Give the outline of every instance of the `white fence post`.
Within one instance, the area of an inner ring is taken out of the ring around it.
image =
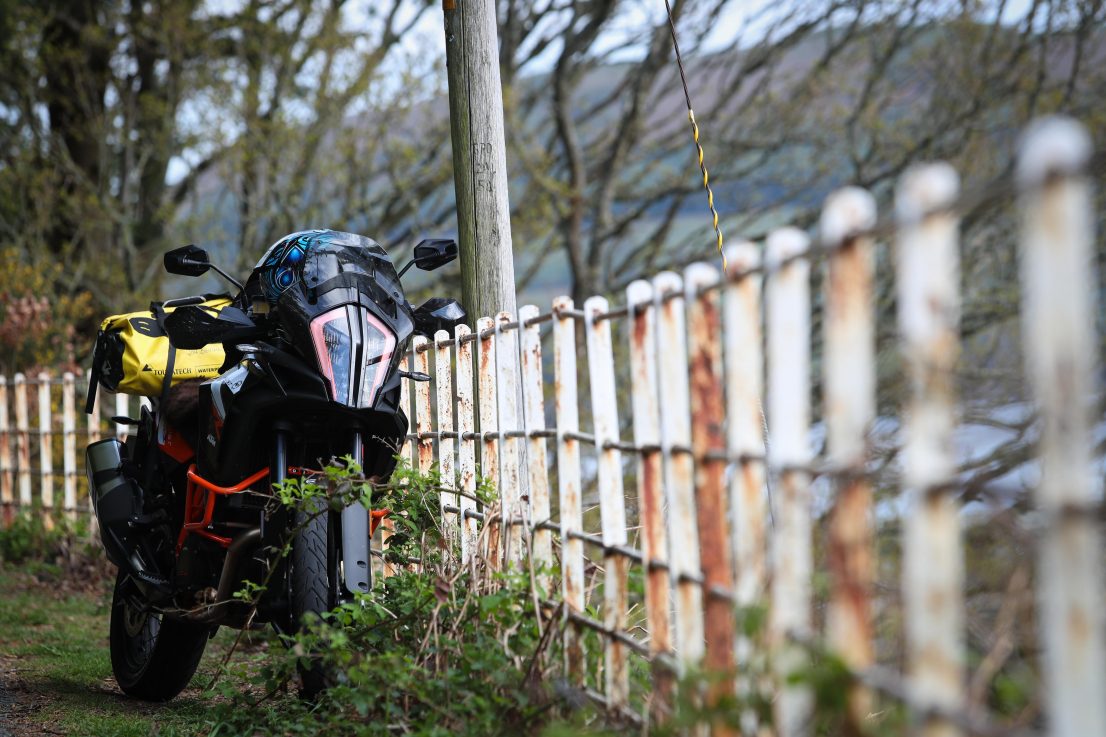
[[[480,317],[476,323],[478,342],[478,355],[477,359],[478,381],[477,395],[480,429],[482,440],[480,472],[493,486],[500,500],[499,509],[500,521],[496,522],[486,509],[485,525],[486,563],[492,571],[499,569],[503,552],[501,539],[505,536],[502,521],[507,513],[502,504],[502,486],[500,478],[497,389],[496,380],[496,348],[494,338],[495,321],[490,317]]]
[[[29,513],[33,502],[30,460],[30,431],[26,377],[21,373],[17,373],[14,377],[14,391],[16,423],[16,459],[19,493],[19,504],[23,511]]]
[[[120,393],[115,394],[115,417],[129,417],[129,398],[126,394]],[[121,423],[115,423],[115,429],[116,437],[121,442],[125,442],[129,431],[128,425]]]
[[[558,297],[553,302],[554,326],[554,389],[558,448],[557,464],[562,550],[562,595],[566,622],[564,630],[564,648],[566,671],[571,685],[582,688],[586,682],[582,632],[571,616],[583,614],[585,606],[583,541],[574,536],[583,532],[580,453],[576,435],[579,431],[577,392],[576,328],[573,316],[563,313],[573,310],[573,301],[567,297]]]
[[[1101,499],[1100,483],[1092,474],[1093,424],[1101,415],[1095,403],[1095,330],[1094,201],[1086,168],[1091,156],[1091,139],[1084,128],[1070,119],[1051,118],[1037,123],[1024,137],[1018,163],[1018,178],[1022,193],[1023,234],[1021,239],[1025,357],[1041,419],[1041,480],[1034,498],[1047,523],[1039,547],[1038,581],[1048,733],[1057,737],[1106,734],[1106,653],[1103,610],[1104,588],[1098,510]]]
[[[592,411],[598,460],[597,481],[600,503],[601,531],[604,547],[604,626],[611,632],[624,633],[627,627],[629,559],[622,553],[612,550],[610,546],[626,546],[627,537],[624,492],[620,449],[613,446],[619,443],[619,427],[610,320],[598,317],[609,311],[608,301],[602,297],[591,297],[584,304],[587,352]],[[627,658],[628,653],[625,644],[608,636],[605,640],[605,691],[608,709],[620,710],[627,708],[629,702]]]
[[[690,372],[690,400],[692,423],[692,445],[695,461],[695,493],[702,573],[704,582],[704,631],[706,647],[704,666],[713,676],[707,696],[707,707],[720,705],[734,695],[735,620],[732,599],[721,592],[731,593],[734,582],[730,528],[725,489],[725,475],[727,466],[722,368],[721,314],[719,304],[719,274],[716,267],[699,262],[688,267],[685,272],[688,306],[688,345]],[[733,734],[720,720],[713,725],[714,735]]]
[[[45,373],[40,373],[37,378],[38,382],[38,419],[40,483],[40,497],[43,507],[44,520],[48,529],[53,528],[54,488],[53,455],[52,449],[53,431],[51,396],[51,377]]]
[[[476,511],[475,493],[477,488],[476,473],[476,440],[473,436],[475,424],[473,396],[474,389],[473,374],[473,341],[469,338],[471,331],[465,324],[455,326],[454,334],[457,352],[457,374],[456,378],[459,478],[460,490],[466,493],[460,496],[459,507],[459,519],[461,527],[461,555],[463,564],[468,566],[476,552],[477,538],[477,519],[471,515]]]
[[[932,164],[907,171],[895,195],[899,232],[897,273],[899,320],[905,364],[912,388],[904,421],[903,480],[909,502],[903,521],[903,595],[905,611],[907,662],[914,699],[920,707],[955,709],[962,705],[964,652],[963,555],[957,504],[948,487],[957,469],[952,443],[955,426],[954,370],[959,351],[959,290],[958,218],[946,208],[955,203],[958,193],[958,176],[947,164]],[[946,720],[929,717],[922,733],[927,737],[948,737],[960,731]]]
[[[518,315],[521,341],[520,350],[524,424],[528,436],[527,447],[527,459],[531,515],[530,520],[534,526],[532,555],[537,574],[537,586],[547,596],[551,591],[551,584],[548,570],[553,563],[552,540],[552,530],[536,527],[550,521],[551,511],[547,462],[547,440],[534,434],[546,430],[542,369],[542,359],[540,325],[528,323],[539,316],[539,308],[533,305],[520,307]]]
[[[63,464],[64,514],[71,520],[76,520],[77,473],[76,458],[76,392],[74,375],[70,372],[65,372],[63,376]]]
[[[682,673],[699,666],[705,651],[704,644],[702,589],[699,583],[701,571],[693,482],[693,460],[691,456],[690,399],[683,282],[680,276],[672,272],[662,272],[653,279],[654,296],[659,304],[657,338],[662,450],[665,461],[665,486],[667,490],[670,574],[674,577],[676,597],[674,610],[677,659]]]
[[[12,462],[10,426],[9,421],[9,396],[7,378],[0,375],[0,504],[2,508],[0,512],[0,523],[6,526],[10,524],[12,520],[15,506],[14,493],[14,470]]]
[[[429,382],[419,381],[414,383],[414,416],[413,421],[416,437],[414,444],[415,453],[414,462],[419,474],[425,477],[431,470],[434,462],[434,441],[430,434],[433,430],[431,401]],[[424,335],[417,335],[412,338],[411,349],[412,371],[429,376],[429,362],[430,344]],[[412,563],[409,567],[413,570],[421,570],[421,563]]]
[[[772,600],[769,618],[769,634],[778,693],[775,703],[775,728],[779,737],[794,737],[811,733],[812,698],[808,687],[787,682],[791,675],[807,666],[803,648],[790,641],[791,636],[808,637],[812,629],[812,530],[808,464],[812,458],[809,445],[810,383],[810,336],[809,264],[805,257],[809,242],[805,233],[792,227],[773,230],[767,241],[766,265],[768,272],[766,290],[768,369],[768,421],[772,430],[768,462],[778,478],[774,529],[772,537]]]
[[[871,599],[874,576],[871,486],[865,475],[868,450],[867,436],[875,417],[875,352],[873,301],[873,241],[867,233],[876,224],[876,200],[865,190],[846,187],[830,195],[823,209],[820,229],[824,247],[828,250],[828,269],[825,293],[824,403],[827,432],[827,461],[836,474],[834,504],[830,518],[827,562],[832,577],[826,627],[828,644],[855,673],[873,665],[874,651],[871,618]],[[871,693],[858,685],[850,690],[847,717],[851,730],[859,733],[872,708]]]
[[[89,444],[93,443],[101,439],[101,392],[98,386],[91,384],[92,370],[88,369],[84,378],[88,382],[89,390],[95,392],[93,407],[92,412],[86,415],[87,440]]]
[[[451,339],[447,331],[439,330],[434,335],[437,423],[439,432],[438,447],[439,469],[443,490],[440,496],[442,511],[443,534],[451,549],[459,544],[460,538],[459,510],[460,506],[458,494],[447,491],[457,488],[455,457],[456,439],[448,434],[456,431],[454,419],[454,397],[452,377],[452,361],[448,343]],[[455,508],[457,512],[445,511],[446,505]]]
[[[503,524],[504,560],[513,566],[523,559],[523,524],[529,517],[524,513],[521,495],[522,480],[520,467],[521,459],[521,438],[507,433],[516,433],[522,426],[519,403],[518,348],[518,330],[503,327],[513,320],[508,312],[499,312],[496,317],[496,375],[498,406],[498,423],[500,434],[500,495]]]
[[[411,465],[412,456],[410,434],[414,425],[412,414],[409,384],[411,380],[401,379],[400,386],[400,408],[407,418],[408,425],[404,430],[404,435],[399,453],[400,461]],[[390,545],[389,541],[394,532],[395,523],[390,515],[381,520],[380,526],[381,534],[381,554],[385,553]],[[384,561],[381,566],[381,577],[385,578],[395,575],[397,571],[395,564]],[[399,371],[408,371],[412,366],[410,354],[406,353],[399,362]]]
[[[101,392],[98,386],[91,382],[92,370],[88,369],[85,375],[87,390],[94,392],[94,400],[91,414],[86,414],[87,443],[90,444],[101,440],[101,405],[100,400]],[[94,540],[98,533],[98,521],[94,512],[93,489],[87,487],[87,511],[90,522],[89,533]],[[82,482],[86,487],[88,482]]]
[[[421,474],[428,474],[434,464],[434,441],[429,435],[433,429],[431,399],[429,382],[414,382],[414,420],[415,432],[418,437],[415,443],[417,463],[416,467]],[[430,376],[429,363],[430,346],[426,337],[421,335],[415,335],[412,341],[413,371]]]
[[[662,721],[670,714],[674,692],[674,680],[667,666],[659,659],[670,654],[672,647],[670,616],[670,579],[667,567],[669,556],[664,514],[659,397],[657,366],[656,320],[652,286],[648,281],[640,280],[630,284],[626,293],[629,310],[632,414],[635,445],[642,449],[638,457],[637,478],[642,547],[646,579],[645,602],[649,634],[649,650],[652,657],[653,690],[651,708],[653,718]]]
[[[761,261],[758,248],[753,243],[743,242],[729,247],[726,255],[730,272],[723,293],[728,453],[739,460],[731,481],[731,500],[735,545],[736,597],[738,606],[747,608],[764,602],[767,592],[767,547],[766,528],[769,514],[765,492],[764,460],[763,370],[761,288],[763,279],[759,272]],[[739,663],[745,663],[751,654],[751,643],[738,641]]]

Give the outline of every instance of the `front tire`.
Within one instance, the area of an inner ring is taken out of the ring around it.
[[[114,589],[110,621],[110,653],[113,672],[122,691],[130,697],[155,702],[167,701],[180,693],[189,683],[197,668],[209,637],[210,627],[168,618],[145,607],[140,593],[128,575],[118,572]]]
[[[295,519],[297,532],[293,540],[290,559],[289,588],[292,631],[296,632],[313,619],[318,619],[320,614],[331,609],[334,603],[331,596],[329,554],[329,512],[321,505],[315,512],[296,512]],[[322,664],[312,657],[309,665],[301,664],[299,668],[302,684],[301,694],[306,698],[313,699],[329,685],[326,671]]]

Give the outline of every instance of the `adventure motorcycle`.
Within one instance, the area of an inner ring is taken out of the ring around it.
[[[238,296],[214,309],[208,296],[157,302],[140,331],[149,336],[168,336],[169,352],[162,390],[137,419],[113,418],[136,427],[124,444],[113,438],[88,445],[85,464],[103,543],[118,571],[111,612],[110,647],[113,671],[122,690],[132,697],[164,701],[177,695],[190,681],[210,636],[219,625],[241,628],[268,621],[280,632],[294,632],[307,615],[323,612],[371,588],[370,537],[380,514],[355,503],[339,511],[287,512],[272,503],[272,486],[336,457],[353,456],[368,477],[388,478],[409,424],[399,401],[401,380],[430,378],[398,369],[411,336],[452,328],[466,317],[457,301],[436,297],[414,310],[406,300],[399,278],[412,265],[431,271],[457,258],[453,240],[426,240],[415,247],[414,258],[398,275],[383,248],[364,236],[316,229],[286,236],[268,250],[243,286],[212,264],[204,250],[191,245],[168,252],[163,260],[169,273],[196,277],[213,269],[239,287]],[[174,354],[222,343],[227,357],[216,377],[174,384]],[[255,608],[233,596],[249,581],[265,587]],[[311,695],[325,687],[323,673],[301,668],[304,692]],[[98,343],[94,364],[94,381],[109,372]],[[273,554],[292,536],[291,554],[282,560]]]

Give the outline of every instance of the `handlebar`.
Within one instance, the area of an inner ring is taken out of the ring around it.
[[[173,308],[177,307],[202,304],[207,299],[202,295],[196,295],[194,296],[184,297],[175,299],[167,300],[161,303],[163,308]]]

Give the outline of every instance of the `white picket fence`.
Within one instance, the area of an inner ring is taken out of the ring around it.
[[[959,186],[957,172],[942,163],[911,168],[897,187],[894,216],[880,222],[872,195],[855,187],[837,191],[825,202],[816,242],[797,228],[779,228],[762,247],[747,242],[729,246],[727,273],[705,263],[630,284],[622,308],[594,296],[580,308],[562,296],[546,314],[531,306],[414,344],[410,364],[435,380],[414,387],[410,441],[403,451],[419,469],[438,465],[470,495],[482,474],[499,488],[499,507],[479,512],[469,496],[443,496],[443,522],[461,534],[462,556],[498,569],[531,558],[537,571],[560,571],[560,581],[541,580],[548,607],[560,607],[564,621],[565,677],[614,713],[635,720],[664,717],[672,699],[673,677],[701,666],[726,676],[713,682],[705,699],[762,687],[749,676],[760,646],[771,654],[774,735],[796,737],[813,733],[811,688],[787,677],[805,667],[814,646],[837,652],[856,678],[848,697],[848,721],[863,728],[877,697],[905,702],[924,736],[1017,734],[967,703],[965,552],[953,435],[959,424],[954,370],[959,354]],[[1071,121],[1050,118],[1027,133],[1017,167],[1027,370],[1039,406],[1041,481],[1034,493],[1041,681],[1047,734],[1071,737],[1106,734],[1106,698],[1100,494],[1091,466],[1095,360],[1092,209],[1088,134]],[[902,674],[876,664],[874,618],[876,557],[871,434],[875,420],[874,248],[894,248],[901,358],[910,389],[901,423],[901,589],[906,669]],[[824,260],[822,389],[824,457],[812,451],[811,267]],[[832,491],[822,560],[814,560],[814,479]],[[738,631],[739,614],[759,605],[768,607],[766,635],[756,643]],[[628,662],[636,656],[654,665],[651,693],[631,695]],[[830,581],[823,628],[815,630],[813,580],[826,573]],[[644,570],[644,615],[629,603],[630,566]],[[583,643],[589,630],[603,641],[603,664],[589,669]],[[551,333],[553,359],[543,372],[544,329]],[[598,526],[584,522],[598,506]],[[581,409],[592,427],[581,431]]]
[[[959,355],[958,175],[947,165],[934,164],[911,168],[897,187],[894,216],[879,221],[872,195],[852,187],[835,192],[825,203],[816,243],[798,228],[778,228],[763,246],[741,242],[727,249],[728,270],[701,263],[629,285],[622,308],[596,296],[579,306],[562,296],[547,314],[531,306],[414,342],[407,366],[434,378],[403,389],[412,424],[403,453],[421,470],[438,465],[451,492],[442,495],[443,525],[459,540],[463,560],[497,570],[533,562],[542,607],[564,619],[564,677],[616,715],[637,721],[666,718],[679,675],[703,666],[718,673],[703,699],[764,689],[764,679],[750,675],[764,650],[771,654],[773,734],[784,737],[812,734],[811,687],[788,678],[822,645],[838,654],[856,678],[848,696],[849,720],[863,726],[878,698],[904,702],[925,736],[1014,733],[967,703],[965,556],[953,437],[958,421],[953,370]],[[1039,410],[1041,480],[1034,493],[1041,692],[1047,734],[1065,737],[1106,735],[1106,659],[1099,486],[1091,471],[1095,348],[1089,136],[1071,120],[1051,119],[1038,123],[1022,142],[1017,171],[1027,368]],[[894,249],[900,350],[910,389],[901,425],[901,580],[905,672],[876,662],[876,552],[872,429],[875,419],[874,249]],[[33,479],[26,380],[0,381],[0,478],[5,509],[32,504]],[[822,417],[811,418],[811,263],[824,261]],[[79,505],[73,380],[62,379],[64,511]],[[50,386],[39,378],[39,478],[41,507],[54,509]],[[767,606],[766,633],[749,638],[738,626],[740,614]],[[647,660],[652,674],[649,693],[631,693],[631,658]],[[824,625],[816,627],[814,579],[829,575]],[[499,489],[499,503],[483,508],[473,498],[480,476]],[[824,521],[815,517],[812,488],[816,481],[832,491]],[[824,432],[825,453],[816,458],[811,439],[815,423]],[[597,636],[603,647],[602,664],[587,656],[585,644]],[[825,526],[824,555],[815,559],[814,532]],[[644,593],[631,592],[632,567],[640,567]],[[103,432],[97,420],[86,429],[90,440]],[[743,731],[758,729],[750,712]]]
[[[84,446],[112,433],[122,440],[127,436],[128,426],[121,424],[111,425],[110,416],[131,417],[131,405],[149,405],[149,400],[120,394],[112,396],[115,411],[106,419],[98,396],[93,413],[87,415],[83,412],[88,384],[88,376],[65,372],[59,377],[44,372],[29,378],[18,372],[11,379],[0,375],[0,522],[7,526],[18,510],[32,510],[43,515],[47,525],[51,525],[59,512],[72,520],[91,512],[84,466]],[[56,496],[59,486],[62,494],[60,503]]]

